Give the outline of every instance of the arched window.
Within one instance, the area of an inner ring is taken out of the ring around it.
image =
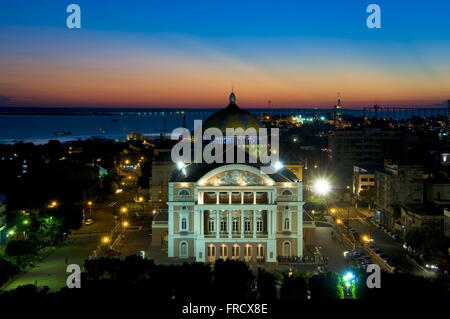
[[[286,230],[290,230],[290,222],[289,218],[285,218],[284,223],[284,229]]]
[[[282,193],[282,195],[286,196],[290,196],[293,195],[292,191],[286,189],[286,191],[285,189]]]
[[[257,217],[256,224],[257,232],[262,232],[263,230],[263,220],[260,216],[258,219]]]
[[[186,196],[190,195],[190,194],[189,190],[185,189],[181,189],[178,194],[178,195],[182,196]]]
[[[227,230],[227,219],[225,218],[221,218],[220,231],[222,232],[226,232]]]
[[[214,218],[210,218],[208,222],[208,231],[210,232],[214,232],[215,230],[215,222]]]
[[[187,242],[184,241],[180,243],[179,250],[179,257],[182,258],[187,258],[188,256],[188,246]]]
[[[232,231],[234,232],[238,232],[239,230],[239,222],[237,217],[233,217],[232,222]]]
[[[246,232],[250,232],[250,219],[249,217],[245,217],[244,220],[244,231]]]
[[[183,230],[187,230],[187,218],[182,218],[181,223],[181,229]]]
[[[290,242],[287,241],[283,243],[283,256],[286,257],[290,257],[291,255],[291,246]]]

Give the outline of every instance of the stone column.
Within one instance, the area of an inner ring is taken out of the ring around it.
[[[256,264],[257,258],[257,244],[252,244],[252,262],[255,262]]]
[[[253,210],[253,238],[256,238],[256,212],[257,211]]]
[[[220,211],[218,210],[216,210],[216,230],[215,228],[216,232],[216,238],[219,238],[220,236]]]
[[[221,246],[222,245],[216,244],[215,245],[215,260],[218,260],[220,258]]]
[[[219,192],[216,192],[216,204],[219,204]]]
[[[228,192],[229,198],[229,203],[231,206],[232,202],[232,192]]]
[[[232,211],[230,210],[228,210],[228,224],[227,222],[228,230],[228,237],[231,238],[232,238]]]
[[[244,211],[242,210],[241,209],[240,214],[241,221],[240,226],[241,238],[244,238]]]
[[[200,215],[200,232],[199,230],[200,235],[203,235],[204,233],[204,210],[201,210],[199,211]]]
[[[244,192],[241,192],[241,205],[245,204],[244,203]]]
[[[256,205],[256,192],[257,191],[253,192],[253,204]]]

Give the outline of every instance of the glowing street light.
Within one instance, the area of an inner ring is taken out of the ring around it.
[[[371,237],[367,235],[363,235],[362,238],[363,241],[367,243],[370,242],[371,242],[374,240],[370,238]]]
[[[329,193],[331,189],[331,187],[328,181],[324,179],[319,179],[314,182],[313,187],[314,192],[315,192],[320,195],[325,195]]]
[[[128,160],[129,159],[125,160],[125,164],[127,164],[127,165],[131,162]]]
[[[122,224],[123,227],[126,228],[129,226],[129,222],[127,221],[123,221]]]
[[[49,204],[49,208],[53,208],[57,206],[58,205],[57,201],[53,201]]]
[[[283,169],[283,164],[281,162],[277,161],[274,165],[275,172],[276,171],[277,171],[281,169],[282,167]]]
[[[336,209],[335,208],[331,208],[330,212],[333,214],[337,213],[336,212]]]
[[[110,243],[111,239],[109,236],[103,236],[101,240],[102,244],[106,244]]]
[[[92,201],[88,201],[87,204],[89,208],[89,213],[91,217],[92,215],[92,206],[93,202]]]
[[[336,222],[338,224],[342,224],[342,220],[341,219],[337,219]]]
[[[125,213],[129,210],[125,207],[122,207],[121,210],[122,213]]]

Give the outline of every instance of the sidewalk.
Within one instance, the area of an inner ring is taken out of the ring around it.
[[[65,286],[68,273],[65,272],[68,264],[77,264],[81,267],[86,259],[94,248],[92,245],[87,245],[76,241],[74,244],[61,246],[40,262],[33,268],[30,268],[27,272],[20,274],[11,282],[2,288],[4,290],[10,290],[22,285],[33,284],[41,287],[44,286],[48,286],[52,291],[56,291]]]

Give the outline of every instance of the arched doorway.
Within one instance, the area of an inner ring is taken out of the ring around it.
[[[188,256],[188,246],[187,242],[184,241],[180,243],[179,250],[179,258],[187,258]]]
[[[282,254],[285,257],[290,257],[291,255],[291,243],[288,241],[287,241],[283,243]]]

